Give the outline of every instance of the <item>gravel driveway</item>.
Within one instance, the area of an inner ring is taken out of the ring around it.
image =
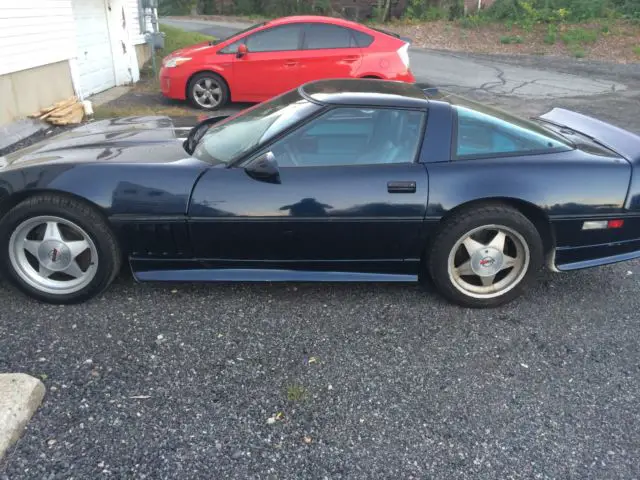
[[[43,377],[49,393],[26,434],[0,469],[0,478],[261,478],[396,478],[633,478],[638,476],[640,413],[638,408],[640,364],[638,314],[640,307],[640,261],[567,275],[542,275],[539,285],[520,300],[504,308],[482,311],[461,309],[445,303],[428,287],[373,285],[260,285],[144,286],[123,278],[101,299],[75,307],[51,307],[28,301],[4,288],[0,289],[0,371],[25,371]]]
[[[563,275],[542,274],[538,285],[515,303],[493,310],[467,310],[447,304],[428,287],[393,285],[136,285],[125,276],[101,298],[81,306],[55,307],[31,302],[0,284],[0,371],[23,371],[42,378],[49,391],[23,438],[0,465],[0,479],[136,478],[339,479],[505,479],[509,478],[628,479],[640,477],[640,323],[640,260],[628,263]],[[491,102],[533,113],[554,105],[565,105],[606,118],[640,133],[638,88],[623,92],[585,98],[523,102],[513,98],[484,97]]]

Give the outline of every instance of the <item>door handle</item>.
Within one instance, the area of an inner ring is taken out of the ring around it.
[[[387,183],[387,189],[389,193],[416,193],[416,182],[412,181],[391,181]]]
[[[285,66],[292,67],[298,65],[298,63],[299,62],[290,60],[285,62]]]
[[[360,58],[356,56],[348,56],[343,59],[345,62],[352,63],[358,60]]]

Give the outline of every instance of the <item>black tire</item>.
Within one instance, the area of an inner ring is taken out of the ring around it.
[[[31,297],[42,302],[57,304],[69,304],[78,303],[88,300],[102,292],[111,284],[119,272],[121,264],[121,253],[115,236],[102,216],[94,209],[84,203],[68,197],[54,194],[39,194],[24,200],[8,212],[0,221],[0,266],[3,276],[16,288]],[[52,216],[61,218],[75,224],[84,230],[95,246],[98,260],[98,265],[92,280],[83,288],[73,293],[63,294],[44,292],[25,282],[16,271],[10,259],[9,245],[12,234],[23,222],[39,216]]]
[[[495,307],[512,301],[522,293],[537,274],[543,264],[544,250],[542,239],[534,224],[516,209],[502,204],[486,204],[461,211],[447,220],[441,226],[432,243],[428,254],[427,265],[428,273],[434,285],[441,294],[450,301],[461,306],[473,308]],[[502,294],[487,298],[478,298],[471,293],[466,293],[456,286],[449,273],[449,255],[459,241],[474,229],[490,225],[501,225],[518,233],[529,249],[529,262],[525,272],[520,281]]]
[[[229,88],[225,80],[220,76],[212,72],[202,72],[193,76],[190,80],[187,87],[187,97],[192,105],[197,108],[210,111],[215,111],[221,109],[229,103],[230,97],[230,93]],[[221,93],[219,101],[216,105],[209,108],[207,106],[203,105],[196,100],[195,88],[198,82],[208,79],[214,82],[219,86]]]

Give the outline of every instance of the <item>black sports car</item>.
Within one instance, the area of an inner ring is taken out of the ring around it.
[[[444,297],[469,307],[495,306],[515,298],[543,265],[560,272],[622,261],[640,257],[640,136],[569,110],[555,109],[536,119],[527,120],[447,94],[409,84],[371,80],[330,80],[313,82],[230,117],[209,118],[181,136],[168,117],[139,117],[90,123],[0,159],[0,245],[2,273],[16,286],[39,300],[60,303],[82,302],[104,290],[118,273],[122,262],[128,262],[137,281],[417,281],[427,274]]]

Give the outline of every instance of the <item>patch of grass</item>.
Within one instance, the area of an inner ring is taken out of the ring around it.
[[[523,40],[520,36],[516,35],[517,36],[501,36],[500,39],[500,43],[503,44],[522,44]]]
[[[179,116],[192,116],[195,114],[187,110],[187,109],[175,106],[156,106],[136,105],[119,107],[105,105],[94,107],[94,116],[95,120],[133,116],[152,116],[156,115]]]
[[[181,29],[160,24],[160,31],[165,33],[165,47],[162,52],[165,56],[176,50],[200,43],[210,41],[216,38],[196,32],[190,32],[182,30]]]
[[[161,50],[156,50],[155,56],[157,69],[160,70],[162,59],[174,51],[201,43],[215,40],[215,37],[210,36],[195,32],[190,32],[177,28],[161,24],[160,31],[165,34],[164,41],[164,48]],[[152,62],[150,60],[141,72],[141,76],[148,78],[153,78]]]
[[[287,399],[292,402],[298,402],[303,400],[306,398],[307,392],[305,388],[301,385],[295,384],[287,386]]]
[[[580,27],[568,30],[561,35],[562,41],[567,45],[582,45],[596,42],[598,37],[598,33],[594,30],[590,30]]]
[[[640,45],[633,47],[633,49],[632,49],[635,55],[636,55],[640,57]]]

